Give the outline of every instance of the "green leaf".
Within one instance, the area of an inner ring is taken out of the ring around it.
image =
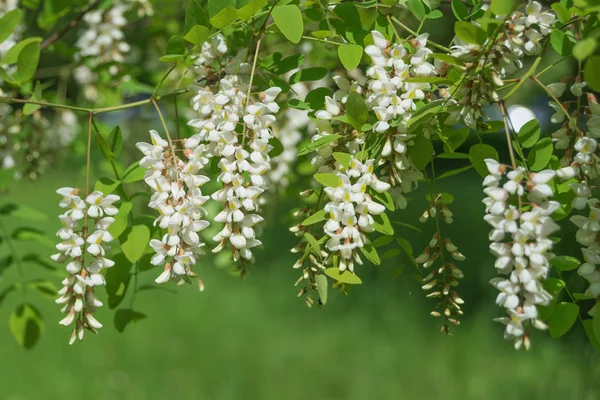
[[[571,32],[566,33],[560,30],[556,29],[551,32],[551,44],[553,48],[559,55],[566,56],[570,56],[573,50],[573,48],[576,42]]]
[[[210,23],[215,27],[219,29],[223,29],[227,27],[234,22],[237,18],[237,10],[232,6],[227,6],[220,11],[214,16],[210,18]]]
[[[39,229],[32,227],[20,227],[13,232],[12,237],[13,239],[21,241],[34,241],[44,245],[50,248],[55,248],[55,242],[43,231]]]
[[[44,330],[44,324],[42,316],[38,309],[29,303],[25,303],[18,306],[10,316],[9,323],[10,330],[13,336],[19,345],[28,349],[29,349],[35,346]]]
[[[553,148],[552,142],[551,138],[547,137],[537,142],[531,149],[529,153],[527,158],[529,164],[532,171],[539,171],[545,168],[548,164],[552,156]]]
[[[309,226],[322,221],[326,219],[326,215],[327,215],[326,211],[322,210],[319,210],[305,219],[306,220],[302,221],[301,225],[305,226]]]
[[[347,70],[351,71],[358,67],[362,57],[363,49],[361,45],[355,44],[344,44],[338,47],[338,56],[343,65]]]
[[[196,25],[209,26],[208,16],[204,10],[203,5],[201,0],[190,0],[186,9],[185,13],[184,28],[184,32],[189,32],[192,27]]]
[[[278,5],[273,8],[272,15],[274,22],[284,36],[293,43],[299,43],[302,37],[304,29],[302,14],[298,6],[293,4],[288,5]]]
[[[120,309],[116,311],[114,318],[114,323],[116,328],[119,332],[123,332],[127,325],[132,322],[136,322],[145,318],[147,318],[145,314],[135,311],[131,309]]]
[[[195,45],[200,45],[207,41],[210,32],[208,28],[204,26],[200,25],[194,25],[184,37],[185,40]]]
[[[251,18],[259,11],[263,8],[268,5],[268,0],[251,0],[249,3],[242,7],[237,11],[237,15],[239,19],[243,20],[247,20]]]
[[[94,190],[103,192],[104,194],[108,194],[113,193],[116,189],[121,183],[121,182],[108,177],[102,177],[97,180],[97,181],[94,187]]]
[[[423,170],[427,164],[428,165],[432,158],[434,153],[434,149],[431,141],[423,136],[418,136],[414,138],[414,142],[413,146],[409,147],[408,154],[418,170]]]
[[[331,267],[324,271],[326,275],[334,279],[339,282],[347,284],[362,284],[362,280],[356,275],[347,270],[342,273],[340,273],[339,269],[335,267]]]
[[[295,73],[290,77],[289,82],[290,85],[300,82],[313,81],[319,80],[323,78],[327,75],[328,70],[326,68],[317,67],[313,68],[309,68],[303,69]]]
[[[106,140],[102,134],[97,132],[95,135],[95,138],[97,143],[106,159],[110,161],[114,159],[114,154]]]
[[[0,258],[0,277],[4,272],[5,270],[9,268],[12,263],[13,263],[14,259],[12,255],[7,255],[6,257]]]
[[[337,162],[346,169],[349,168],[350,162],[352,158],[351,154],[339,152],[334,152],[332,155]]]
[[[469,152],[469,156],[471,163],[477,172],[483,177],[487,176],[489,172],[485,163],[484,160],[488,158],[491,158],[498,161],[498,154],[495,148],[489,145],[481,143],[479,143],[473,146],[472,146]]]
[[[18,8],[10,11],[3,16],[0,20],[0,43],[5,41],[10,35],[14,30],[19,23],[22,17],[22,11]]]
[[[373,216],[374,220],[374,229],[378,232],[387,235],[394,235],[394,230],[388,217],[386,213],[381,213],[383,214]]]
[[[139,162],[137,161],[129,166],[125,171],[122,178],[122,183],[131,183],[140,181],[144,179],[145,174],[147,170],[139,166]]]
[[[315,254],[319,255],[321,251],[321,249],[319,243],[313,235],[308,232],[304,232],[303,236],[309,244],[310,246],[313,250]]]
[[[455,152],[453,153],[444,153],[436,155],[435,158],[446,159],[469,159],[469,155],[465,153],[461,153]]]
[[[548,322],[550,333],[553,338],[559,338],[569,331],[577,319],[579,312],[579,308],[576,304],[567,302],[561,302],[556,305],[552,313],[549,317]]]
[[[34,75],[37,69],[38,64],[40,55],[40,43],[37,41],[35,41],[26,45],[19,54],[17,64],[17,70],[15,74],[15,80],[22,82],[30,80]]]
[[[309,104],[310,108],[314,110],[322,109],[324,108],[325,98],[327,96],[331,96],[332,94],[331,90],[328,88],[321,87],[323,88],[318,88],[313,90],[306,95],[305,102]]]
[[[113,217],[116,220],[110,226],[108,230],[113,237],[118,238],[126,229],[128,224],[129,218],[129,213],[132,211],[133,205],[130,201],[122,201],[119,207],[118,213]]]
[[[120,155],[123,148],[123,138],[121,130],[119,126],[115,126],[111,131],[109,135],[108,143],[110,146],[111,150],[115,157],[117,157]]]
[[[375,265],[380,265],[381,261],[379,256],[375,247],[370,244],[360,248],[360,249],[363,254],[369,261]]]
[[[132,264],[123,253],[119,253],[111,258],[116,264],[112,267],[107,269],[106,274],[106,283],[105,287],[107,295],[109,308],[112,309],[116,308],[123,300],[126,294],[131,278],[130,269],[131,271]]]
[[[394,241],[394,238],[390,236],[380,236],[371,243],[372,246],[378,248],[385,246],[389,244],[393,241]]]
[[[184,38],[178,35],[170,37],[167,43],[166,55],[159,58],[160,61],[165,62],[171,62],[175,63],[183,61],[184,56],[186,49]]]
[[[474,167],[472,165],[468,165],[470,166],[467,166],[447,171],[438,176],[437,175],[437,180],[446,179],[446,178],[454,176],[460,174],[469,170]]]
[[[338,177],[336,174],[332,173],[318,173],[314,175],[314,179],[321,184],[326,187],[337,187],[338,185]]]
[[[359,129],[366,123],[368,115],[368,109],[363,97],[357,92],[352,92],[348,97],[346,104],[346,114],[351,124],[357,129]]]
[[[524,125],[520,128],[517,138],[518,142],[525,148],[529,148],[536,144],[540,136],[540,128],[539,123],[536,118],[529,121]]]
[[[317,287],[317,292],[318,292],[321,304],[324,305],[327,303],[328,286],[328,282],[326,276],[322,274],[320,274],[315,277],[315,279]]]
[[[600,352],[600,341],[598,338],[597,333],[596,335],[595,325],[597,318],[593,318],[595,319],[588,319],[583,321],[583,323],[584,329],[588,338],[599,354]],[[595,311],[598,309],[596,307]]]
[[[567,271],[575,269],[579,267],[581,263],[577,258],[569,256],[558,256],[551,259],[551,264],[559,271]]]
[[[425,16],[425,7],[422,2],[421,0],[408,0],[407,3],[409,8],[413,14],[418,20],[422,20]]]
[[[27,282],[27,287],[37,291],[44,296],[53,300],[55,300],[57,296],[58,289],[54,283],[50,281],[44,280],[36,280]]]
[[[557,2],[551,5],[552,8],[555,12],[559,21],[564,24],[564,23],[568,22],[571,18],[571,13],[565,6],[560,3]]]
[[[511,12],[513,5],[514,2],[511,0],[492,0],[490,6],[491,11],[495,14],[502,17],[506,16]]]
[[[466,128],[455,129],[451,129],[448,133],[444,132],[444,135],[447,139],[448,143],[444,145],[444,151],[449,153],[453,152],[465,142],[469,136],[470,132],[470,128],[464,127]]]
[[[434,10],[428,14],[426,18],[429,19],[438,19],[443,17],[443,15],[442,11],[438,10]]]
[[[462,0],[452,0],[451,5],[452,10],[456,18],[461,21],[465,20],[468,16],[469,12],[466,5],[464,4]]]
[[[580,61],[582,61],[586,59],[594,53],[598,45],[598,40],[594,37],[588,37],[575,44],[572,49],[573,56]]]
[[[20,54],[24,48],[28,45],[32,43],[38,43],[42,41],[42,37],[31,37],[21,41],[8,50],[2,59],[2,64],[12,64],[17,63]]]
[[[123,252],[129,261],[133,263],[140,259],[144,251],[148,245],[150,238],[150,231],[148,227],[144,225],[136,225],[131,228],[128,234],[126,240],[123,242],[121,247]]]
[[[482,29],[468,22],[459,21],[455,23],[454,29],[456,36],[460,39],[467,43],[474,44],[483,45],[487,38],[486,32]]]
[[[373,191],[371,194],[374,199],[385,206],[388,210],[393,211],[395,211],[396,208],[394,200],[388,191],[381,193],[380,193]]]
[[[0,208],[0,215],[9,215],[18,218],[33,221],[44,221],[48,219],[48,216],[44,213],[38,210],[23,204],[18,204],[10,203],[6,204]]]
[[[332,134],[320,138],[309,144],[298,152],[298,156],[301,156],[307,154],[316,150],[342,137],[341,135],[336,134]]]
[[[597,92],[600,92],[600,74],[597,72],[600,71],[600,56],[592,56],[586,61],[584,69],[584,79],[588,84],[590,88]]]

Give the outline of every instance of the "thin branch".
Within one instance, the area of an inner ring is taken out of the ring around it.
[[[65,35],[79,23],[87,13],[98,7],[102,0],[96,0],[84,10],[73,18],[63,29],[55,33],[41,43],[40,50],[43,50],[56,41],[60,39]]]

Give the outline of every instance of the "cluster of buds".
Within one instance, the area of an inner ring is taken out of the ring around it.
[[[551,252],[554,243],[549,236],[560,228],[550,216],[561,207],[557,201],[548,200],[554,195],[550,184],[556,173],[552,169],[529,174],[521,166],[507,172],[507,167],[492,159],[485,160],[489,173],[483,183],[485,187],[484,191],[487,196],[483,201],[486,206],[486,214],[484,218],[493,228],[490,233],[490,250],[496,258],[495,266],[498,273],[505,276],[492,279],[490,283],[500,291],[495,303],[505,308],[509,316],[495,319],[506,325],[505,339],[514,341],[515,348],[530,347],[528,327],[532,326],[538,329],[545,329],[546,325],[539,319],[538,306],[548,305],[553,297],[543,288],[543,280],[547,278],[550,267],[549,260],[554,256]],[[524,195],[527,194],[528,206],[523,205]],[[511,200],[517,204],[511,204]]]
[[[459,325],[458,317],[463,314],[461,307],[464,302],[453,288],[459,285],[458,280],[464,276],[462,271],[455,265],[455,261],[463,261],[467,258],[461,253],[450,238],[442,238],[439,223],[436,222],[437,231],[433,236],[425,250],[414,261],[430,272],[424,277],[422,289],[429,292],[426,297],[439,299],[431,315],[435,317],[444,317],[440,332],[449,334],[451,325]],[[440,194],[433,200],[420,218],[420,223],[425,223],[431,218],[437,219],[441,216],[444,222],[448,224],[453,223],[453,214],[447,205],[443,201],[443,195]],[[441,266],[432,268],[439,259]],[[447,256],[449,256],[454,260],[449,262]]]
[[[137,143],[137,147],[145,155],[140,162],[140,166],[148,169],[143,180],[153,189],[149,207],[158,211],[159,216],[154,223],[166,231],[161,240],[153,239],[150,244],[156,253],[151,259],[151,263],[157,266],[164,265],[163,271],[156,280],[157,283],[164,283],[171,280],[181,284],[189,282],[189,278],[195,276],[193,269],[198,256],[202,256],[204,243],[198,233],[208,226],[209,222],[205,220],[206,212],[203,206],[209,197],[202,194],[201,187],[210,180],[200,172],[209,161],[204,155],[204,145],[198,145],[194,150],[188,149],[183,150],[185,160],[177,156],[175,147],[166,140],[162,139],[156,131],[150,131],[152,143]]]
[[[105,285],[105,280],[102,274],[103,269],[112,267],[115,263],[104,256],[109,249],[108,244],[114,239],[108,230],[114,220],[113,216],[117,214],[119,210],[112,204],[119,200],[119,196],[111,194],[104,196],[99,190],[89,194],[84,201],[79,195],[79,189],[65,187],[56,191],[63,197],[59,206],[68,210],[59,217],[62,223],[62,228],[57,232],[57,236],[62,240],[56,247],[59,252],[51,257],[56,262],[68,262],[66,269],[70,275],[62,281],[63,287],[57,292],[60,296],[55,302],[64,306],[61,311],[67,315],[58,323],[65,326],[70,326],[75,323],[69,343],[73,344],[77,339],[83,340],[85,328],[95,333],[103,326],[92,314],[104,304],[95,296],[95,287]],[[93,220],[94,230],[90,229]],[[84,225],[79,225],[82,220]]]
[[[460,99],[458,103],[461,105],[460,115],[467,126],[476,129],[480,126],[485,114],[483,108],[486,103],[496,102],[500,99],[495,89],[504,85],[503,79],[509,74],[523,67],[522,59],[527,56],[540,54],[542,40],[550,34],[556,18],[553,13],[543,11],[541,4],[535,1],[531,1],[508,16],[498,35],[490,38],[482,45],[466,43],[455,37],[450,54],[465,62],[467,68],[473,71],[469,79],[459,92]]]

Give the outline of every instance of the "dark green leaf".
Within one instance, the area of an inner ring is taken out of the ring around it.
[[[324,68],[317,67],[313,68],[309,68],[303,69],[295,73],[291,76],[289,80],[289,84],[294,84],[300,82],[311,81],[315,81],[319,80],[323,78],[327,75],[328,70]]]
[[[427,164],[428,165],[432,158],[434,153],[434,149],[431,141],[423,136],[417,136],[414,140],[413,146],[409,147],[408,154],[418,170],[423,170]]]
[[[35,42],[30,43],[23,47],[22,51],[19,54],[17,64],[17,70],[15,74],[15,79],[21,82],[27,81],[31,79],[34,75],[37,69],[39,59],[40,55],[40,43],[37,41],[33,41]]]
[[[495,148],[487,144],[479,143],[472,146],[469,152],[469,156],[471,163],[477,172],[482,176],[486,177],[489,173],[486,165],[484,160],[488,158],[498,160],[498,154]]]
[[[536,118],[529,121],[521,127],[517,136],[518,141],[523,147],[528,148],[532,147],[538,140],[540,136],[540,128],[539,123]]]
[[[575,303],[562,302],[557,304],[548,319],[548,322],[550,333],[553,338],[559,338],[569,331],[577,319],[579,312],[579,308]]]
[[[551,138],[547,137],[537,142],[531,149],[529,153],[527,158],[529,164],[532,171],[539,171],[543,169],[547,166],[550,161],[553,151],[553,147]]]
[[[365,102],[363,97],[357,92],[352,92],[348,97],[346,104],[346,114],[351,124],[357,129],[359,129],[366,123],[368,114],[368,109]]]
[[[562,271],[567,271],[575,269],[579,267],[581,263],[577,258],[569,256],[559,256],[552,258],[551,263],[557,270]]]
[[[136,322],[147,317],[145,314],[135,311],[131,309],[120,309],[116,311],[114,318],[114,323],[116,328],[119,332],[123,332],[127,325],[132,322]]]
[[[26,303],[18,306],[13,312],[10,317],[9,324],[11,333],[19,345],[28,349],[32,348],[38,341],[44,330],[44,324],[42,316],[38,309],[30,304]]]
[[[588,83],[589,87],[595,91],[600,92],[600,74],[597,72],[600,71],[600,56],[592,56],[586,61],[584,69],[584,80]]]
[[[144,225],[134,225],[131,229],[121,247],[123,252],[127,258],[131,263],[135,263],[142,255],[144,251],[148,245],[150,238],[150,231],[148,227]]]
[[[121,303],[125,296],[130,282],[131,276],[130,272],[132,264],[123,253],[119,253],[112,258],[115,263],[115,265],[107,270],[106,275],[106,284],[105,288],[107,293],[108,301],[108,305],[110,309],[114,309]]]

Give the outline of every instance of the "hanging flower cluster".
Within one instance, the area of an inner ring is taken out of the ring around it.
[[[204,243],[198,233],[206,228],[210,223],[205,220],[206,212],[203,206],[209,197],[203,195],[201,188],[210,179],[201,173],[208,160],[204,155],[204,145],[198,145],[194,150],[186,149],[183,153],[187,160],[178,157],[176,153],[177,149],[167,141],[161,138],[157,131],[150,131],[152,143],[136,143],[137,147],[144,155],[139,166],[148,169],[143,180],[153,189],[149,207],[158,211],[159,215],[154,224],[166,231],[161,240],[153,239],[149,243],[156,253],[151,259],[151,263],[156,266],[164,266],[163,272],[156,279],[156,283],[165,283],[171,280],[181,284],[189,281],[189,277],[195,276],[193,269],[198,256],[202,255]]]
[[[552,297],[543,287],[542,282],[548,275],[550,266],[548,261],[554,256],[551,252],[553,243],[549,236],[560,228],[552,219],[552,214],[560,208],[560,203],[550,200],[553,195],[551,181],[555,176],[555,170],[545,170],[527,175],[526,171],[520,167],[507,172],[507,167],[492,159],[485,159],[489,174],[484,181],[486,197],[483,201],[486,206],[486,214],[484,218],[493,228],[489,235],[491,242],[490,249],[496,258],[495,266],[498,272],[506,277],[492,279],[491,284],[500,291],[496,303],[507,309],[509,316],[496,319],[506,325],[505,336],[506,340],[513,340],[517,349],[523,345],[527,350],[531,344],[527,329],[530,325],[539,329],[545,329],[546,325],[540,320],[537,307],[541,305],[548,305]],[[528,202],[532,206],[526,208],[522,203],[526,193]],[[510,203],[513,199],[517,201],[517,205]]]
[[[421,224],[426,222],[432,217],[436,222],[436,232],[423,252],[414,261],[430,271],[423,279],[422,289],[429,292],[426,297],[439,299],[435,308],[442,311],[432,311],[431,315],[435,317],[443,317],[444,322],[441,327],[441,332],[450,334],[450,324],[459,326],[460,322],[457,318],[463,314],[461,307],[464,302],[458,295],[454,288],[458,286],[458,280],[464,277],[463,272],[455,265],[454,261],[463,261],[467,258],[461,253],[451,239],[442,237],[440,225],[438,219],[441,215],[444,222],[450,225],[453,221],[453,213],[445,203],[444,194],[439,194],[435,199],[431,199],[429,207],[420,218]],[[432,268],[438,260],[442,265],[438,268]],[[447,255],[454,260],[448,260]]]
[[[471,64],[467,66],[474,71],[460,91],[458,103],[461,107],[460,114],[465,124],[471,128],[476,129],[481,125],[484,114],[484,107],[486,103],[495,102],[499,100],[495,87],[504,85],[503,79],[509,74],[524,67],[522,60],[525,56],[538,55],[541,50],[541,42],[551,33],[556,17],[552,12],[543,12],[541,4],[535,1],[531,1],[507,17],[496,36],[489,39],[482,45],[467,43],[455,37],[450,54],[467,63],[478,61],[477,65]]]
[[[112,204],[119,200],[119,196],[113,194],[105,195],[98,191],[93,192],[83,200],[79,195],[79,189],[67,187],[56,190],[63,197],[59,206],[67,209],[65,213],[59,217],[62,223],[62,228],[57,232],[57,236],[63,241],[56,246],[59,252],[51,257],[56,262],[68,262],[66,269],[70,275],[62,281],[63,287],[57,292],[60,296],[55,302],[64,306],[61,311],[67,315],[58,323],[65,326],[70,326],[75,323],[69,343],[73,344],[76,340],[83,340],[84,328],[95,333],[103,326],[93,315],[103,304],[96,296],[94,287],[105,285],[105,280],[102,274],[103,269],[113,267],[115,263],[104,256],[109,249],[108,244],[114,239],[108,230],[114,220],[113,216],[117,214],[119,210]],[[94,225],[92,230],[91,224],[92,220]]]
[[[598,199],[592,196],[592,189],[589,183],[600,176],[600,147],[598,143],[600,136],[600,106],[594,94],[587,93],[587,108],[583,103],[583,89],[587,84],[578,77],[574,78],[565,78],[560,82],[548,85],[548,89],[555,98],[563,97],[567,82],[574,81],[570,87],[570,93],[580,99],[576,102],[567,102],[560,104],[551,100],[548,105],[556,111],[551,118],[552,123],[561,123],[561,127],[551,135],[556,150],[566,150],[560,161],[561,168],[557,171],[557,176],[568,183],[574,195],[571,206],[574,210],[582,211],[584,215],[572,215],[570,221],[577,226],[576,240],[581,244],[584,263],[579,267],[578,272],[590,285],[584,294],[594,298],[600,295],[600,203]],[[585,117],[585,128],[579,128],[579,117],[582,113]],[[583,108],[571,107],[571,104],[579,104]],[[590,316],[594,313],[595,305],[590,311]]]
[[[363,264],[358,251],[370,242],[366,235],[374,230],[374,220],[372,215],[380,215],[385,211],[385,207],[373,200],[367,192],[367,187],[379,193],[387,191],[391,187],[388,183],[380,181],[374,173],[374,160],[367,160],[364,164],[355,158],[351,158],[348,168],[337,173],[338,179],[338,187],[328,187],[324,189],[329,199],[323,210],[329,214],[329,219],[324,227],[324,231],[329,238],[325,246],[330,252],[339,256],[339,268],[341,272],[348,270],[354,273],[354,263]]]

